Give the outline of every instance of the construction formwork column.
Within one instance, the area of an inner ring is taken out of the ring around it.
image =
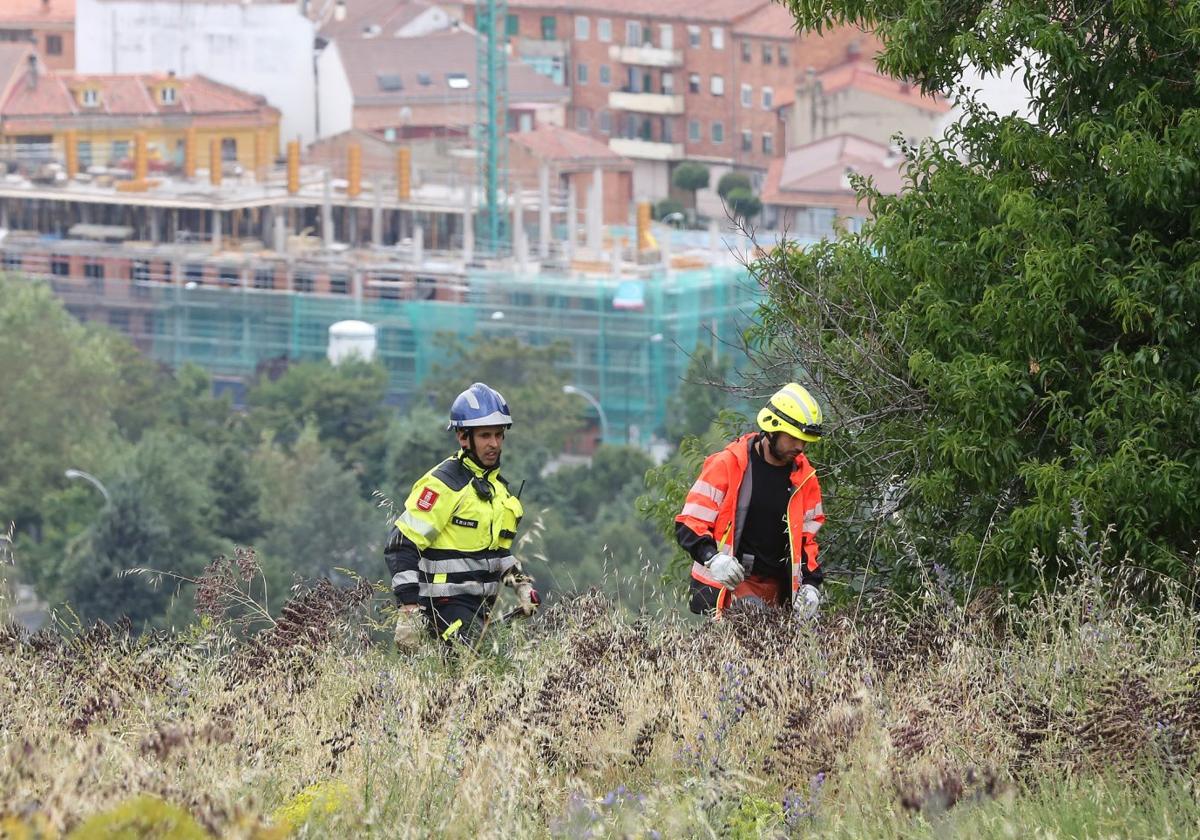
[[[295,195],[299,192],[300,186],[300,146],[299,141],[294,140],[288,142],[287,149],[287,191],[289,195]]]
[[[64,144],[66,175],[68,179],[73,180],[78,176],[79,172],[78,141],[78,133],[74,130],[70,130],[65,133]]]
[[[396,156],[397,196],[400,201],[408,201],[411,197],[411,150],[407,148],[399,148]]]
[[[209,166],[210,184],[214,186],[220,186],[222,181],[221,144],[219,138],[214,137],[210,140],[209,149]]]
[[[186,128],[184,136],[184,157],[183,166],[184,170],[183,174],[186,179],[194,179],[196,173],[197,141],[196,130],[193,128]]]
[[[567,233],[565,244],[565,254],[567,261],[573,260],[575,255],[576,236],[578,223],[578,209],[577,205],[578,199],[576,182],[574,178],[570,178],[568,182]]]
[[[134,147],[134,179],[139,185],[146,181],[148,173],[147,135],[145,131],[137,131],[134,137],[135,142]]]
[[[361,145],[352,142],[347,149],[347,180],[346,193],[348,198],[355,199],[361,194]]]
[[[373,199],[371,233],[372,244],[376,247],[383,247],[383,186],[380,179],[376,178],[373,183]]]
[[[539,255],[542,260],[548,259],[550,252],[551,226],[550,197],[550,173],[548,164],[542,162],[539,167]]]

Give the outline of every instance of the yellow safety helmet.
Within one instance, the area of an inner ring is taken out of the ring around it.
[[[783,431],[795,438],[810,442],[818,441],[822,435],[822,414],[818,403],[805,388],[796,383],[790,383],[774,394],[757,415],[757,422],[760,429],[767,432]]]

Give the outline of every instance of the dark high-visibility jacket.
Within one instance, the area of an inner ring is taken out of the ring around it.
[[[751,503],[750,450],[760,433],[748,433],[707,458],[698,477],[687,494],[684,506],[676,521],[681,543],[693,556],[692,576],[704,584],[719,586],[709,576],[705,562],[721,550],[738,557],[739,538]],[[821,493],[815,471],[803,453],[795,459],[791,475],[791,490],[787,505],[786,522],[792,567],[791,584],[794,593],[806,578],[819,572],[817,533],[824,521]]]
[[[497,595],[503,574],[519,564],[510,552],[524,508],[495,469],[485,470],[468,457],[464,450],[433,468],[415,483],[391,531],[385,551],[395,595],[402,604],[414,604],[420,600],[460,596],[493,598]]]

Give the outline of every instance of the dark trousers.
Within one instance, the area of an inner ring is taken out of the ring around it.
[[[481,631],[495,600],[461,595],[448,598],[422,599],[421,604],[430,634],[448,644],[459,643],[470,645],[474,643]]]

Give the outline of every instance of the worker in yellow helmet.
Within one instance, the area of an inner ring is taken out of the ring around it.
[[[806,444],[819,440],[823,433],[821,407],[806,389],[793,382],[777,391],[757,414],[758,431],[741,436],[705,460],[699,476],[688,492],[684,507],[676,519],[677,542],[693,557],[690,606],[693,613],[721,613],[735,598],[789,607],[798,618],[811,618],[819,607],[822,578],[816,536],[825,519],[817,474],[805,455]]]

